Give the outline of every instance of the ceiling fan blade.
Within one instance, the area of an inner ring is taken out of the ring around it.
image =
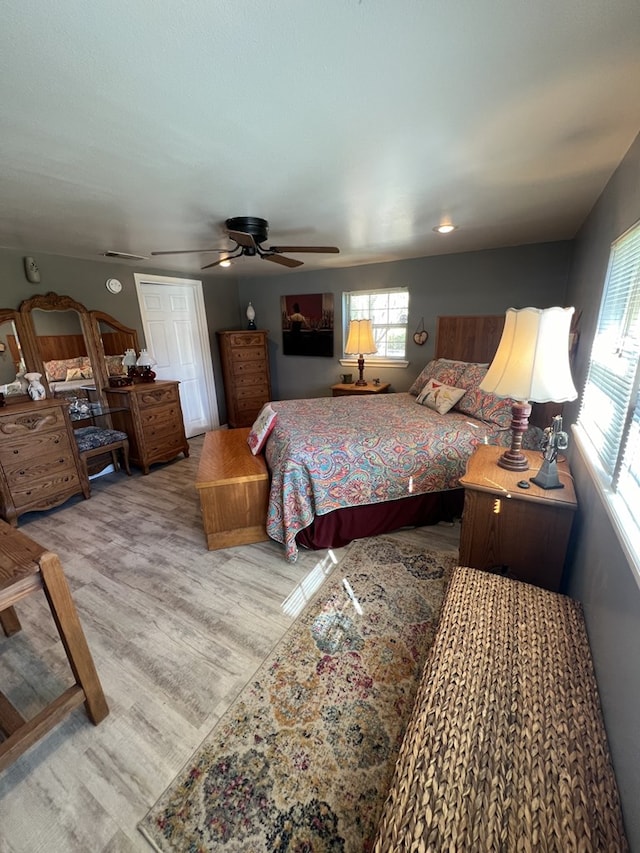
[[[277,254],[262,254],[261,257],[265,260],[277,263],[281,265],[286,266],[291,268],[296,267],[303,265],[303,262],[290,258]]]
[[[208,249],[188,250],[177,250],[155,251],[150,252],[150,255],[155,256],[173,254],[206,253],[211,252],[224,252],[228,251],[227,249],[209,248]]]
[[[221,264],[225,261],[230,261],[242,255],[231,255],[219,259],[205,266],[201,267],[201,270],[209,269],[217,266]]]
[[[229,230],[227,233],[231,239],[241,246],[249,248],[257,249],[257,245],[256,242],[251,234],[244,232]]]
[[[268,251],[280,253],[290,252],[295,253],[339,253],[339,248],[330,246],[271,246]]]

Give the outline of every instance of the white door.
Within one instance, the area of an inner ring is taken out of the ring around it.
[[[202,292],[202,283],[197,280],[181,279],[134,273],[148,353],[158,363],[153,367],[158,379],[178,380],[186,434],[187,438],[200,434],[219,426],[215,386]]]

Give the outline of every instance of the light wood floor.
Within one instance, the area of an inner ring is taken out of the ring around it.
[[[93,481],[91,500],[74,499],[55,511],[22,516],[20,529],[61,557],[112,713],[96,728],[89,723],[82,707],[0,776],[0,853],[119,853],[151,850],[135,826],[182,767],[293,620],[295,609],[282,603],[306,597],[311,577],[326,575],[334,565],[326,551],[302,551],[296,564],[287,564],[280,545],[270,542],[214,552],[206,551],[194,481],[202,438],[191,440],[192,457],[154,468],[148,476],[112,474]],[[17,605],[24,631],[9,639],[0,636],[0,678],[3,690],[28,717],[71,683],[65,657],[43,597],[34,595]],[[393,534],[423,547],[458,552],[459,526],[434,526]],[[334,552],[339,561],[349,548]]]

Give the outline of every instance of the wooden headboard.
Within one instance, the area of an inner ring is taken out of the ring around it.
[[[505,315],[464,316],[446,316],[438,318],[435,351],[435,357],[482,363],[491,363],[500,341],[504,325]],[[562,413],[562,404],[549,403],[545,404],[533,403],[529,423],[543,429],[548,426],[553,416]]]
[[[464,316],[444,316],[438,318],[435,348],[435,358],[448,358],[463,361],[483,363],[490,363],[495,355],[504,327],[505,315],[496,315]]]
[[[87,348],[83,334],[71,334],[67,335],[44,335],[37,336],[37,343],[43,363],[53,360],[58,360],[69,359],[81,356],[87,356]]]

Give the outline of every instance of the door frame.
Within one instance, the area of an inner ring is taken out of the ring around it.
[[[190,289],[193,295],[196,314],[196,320],[199,344],[204,357],[203,371],[206,391],[208,408],[212,429],[219,429],[220,423],[208,327],[206,320],[206,312],[203,293],[203,284],[201,280],[170,276],[139,273],[135,272],[134,279],[137,299],[146,343],[149,337],[148,333],[147,318],[141,297],[143,283],[177,286]]]

